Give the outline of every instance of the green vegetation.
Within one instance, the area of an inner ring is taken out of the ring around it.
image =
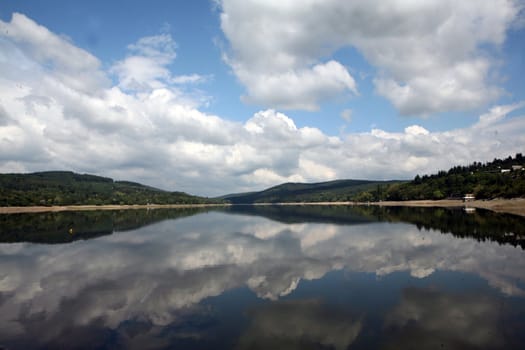
[[[432,199],[436,200],[448,198],[461,198],[468,193],[474,194],[477,199],[512,198],[525,196],[525,159],[520,152],[514,158],[509,156],[505,159],[495,159],[491,162],[485,163],[475,162],[467,166],[456,166],[446,171],[442,171],[432,175],[416,176],[413,181],[407,183],[390,185],[379,193],[375,192],[362,193],[358,196],[367,196],[375,201],[382,200],[415,200]]]
[[[259,192],[255,192],[227,195],[219,198],[232,203],[237,204],[265,203],[294,202],[325,202],[348,201],[354,200],[359,193],[365,193],[377,191],[381,192],[390,185],[401,183],[398,181],[378,181],[356,180],[337,180],[334,181],[310,184],[300,183],[287,183],[273,187]]]
[[[26,174],[0,174],[0,206],[29,206],[42,205],[46,206],[57,205],[102,205],[165,204],[197,204],[219,202],[216,200],[194,196],[181,192],[170,192],[128,181],[115,181],[109,178],[85,174],[79,174],[63,171],[51,171]]]

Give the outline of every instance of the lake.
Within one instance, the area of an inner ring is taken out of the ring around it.
[[[317,206],[233,206],[228,208],[66,212],[0,215],[0,348],[15,349],[50,348],[76,349],[418,349],[523,349],[525,341],[525,218],[486,211],[436,208]]]

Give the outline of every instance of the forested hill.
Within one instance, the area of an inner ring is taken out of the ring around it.
[[[286,183],[258,192],[253,192],[227,195],[219,198],[231,203],[236,204],[265,203],[294,202],[324,202],[347,201],[354,200],[355,196],[364,191],[373,191],[379,188],[385,188],[392,184],[399,184],[399,181],[379,181],[357,180],[337,180],[335,181],[307,184],[309,183]]]
[[[312,184],[300,183],[288,183],[269,188],[262,191],[227,195],[219,198],[234,204],[294,202],[319,202],[352,201],[362,202],[388,200],[392,201],[441,199],[452,198],[462,198],[468,193],[474,194],[477,199],[508,198],[525,197],[525,158],[519,153],[504,159],[495,159],[488,163],[474,162],[470,165],[462,166],[458,165],[446,171],[440,171],[436,174],[422,176],[418,175],[411,181],[378,181],[356,180],[339,180]]]
[[[182,192],[170,192],[128,181],[115,181],[109,178],[86,174],[81,174],[65,171],[49,171],[26,174],[0,174],[0,206],[64,205],[140,204],[194,204],[214,202],[210,199],[189,195]]]
[[[413,181],[402,184],[391,185],[383,191],[381,197],[376,197],[374,192],[361,193],[361,197],[370,200],[417,200],[428,199],[461,198],[468,193],[474,194],[477,199],[510,198],[525,197],[525,158],[520,152],[514,156],[503,159],[495,159],[488,163],[475,162],[466,166],[456,166],[446,171],[440,171],[436,174],[430,175],[416,176]]]
[[[525,158],[519,153],[514,156],[485,163],[477,162],[464,166],[456,166],[446,171],[440,171],[436,174],[417,176],[411,181],[340,180],[310,184],[304,183],[286,183],[258,192],[232,194],[213,199],[194,196],[181,192],[170,192],[128,181],[116,181],[110,178],[64,171],[55,171],[26,174],[0,174],[0,206],[66,205],[141,204],[194,204],[228,202],[235,204],[294,202],[374,201],[385,200],[412,200],[461,198],[468,193],[474,194],[477,199],[508,198],[525,197]]]

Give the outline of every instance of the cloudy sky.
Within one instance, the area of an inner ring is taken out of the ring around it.
[[[525,151],[525,2],[518,0],[444,0],[414,1],[260,0],[136,1],[27,1],[3,0],[0,6],[0,172],[26,172],[48,170],[69,170],[137,181],[167,189],[211,196],[240,191],[261,189],[287,181],[304,182],[325,181],[340,178],[403,179],[475,161],[487,161]]]

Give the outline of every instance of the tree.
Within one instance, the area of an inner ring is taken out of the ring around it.
[[[439,189],[433,191],[432,196],[434,200],[439,200],[445,198],[445,196]]]
[[[361,202],[369,202],[373,200],[373,195],[368,191],[362,191],[364,192],[360,192],[355,198],[356,201]]]

